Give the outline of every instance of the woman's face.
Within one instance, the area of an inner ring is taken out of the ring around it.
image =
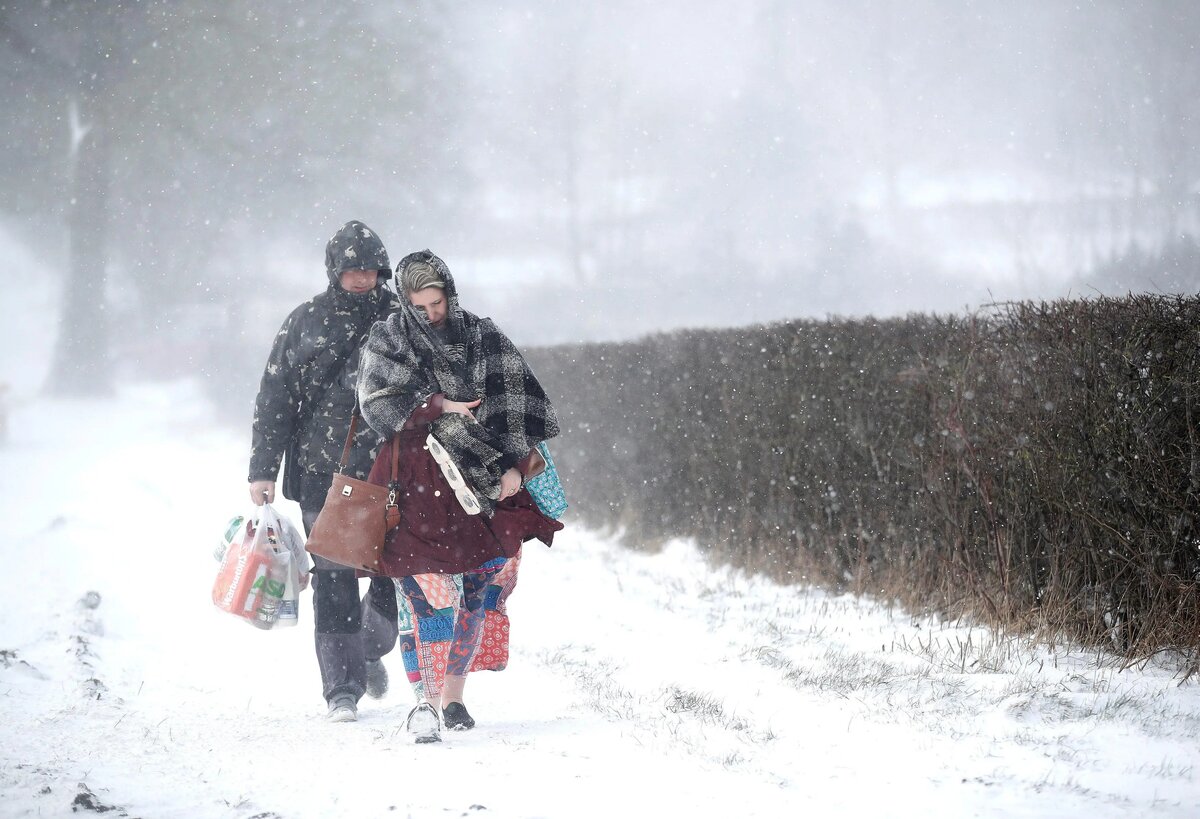
[[[447,315],[447,306],[444,289],[432,286],[407,294],[411,304],[418,310],[424,313],[431,326],[440,327],[445,322]]]

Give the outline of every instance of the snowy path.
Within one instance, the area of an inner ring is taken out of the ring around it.
[[[108,817],[573,816],[984,816],[1190,817],[1200,815],[1200,687],[1157,667],[1120,671],[1085,654],[1053,656],[979,630],[891,613],[867,601],[781,587],[703,566],[693,547],[677,542],[655,556],[631,553],[592,533],[568,529],[552,549],[530,546],[512,602],[513,654],[508,671],[472,677],[467,700],[480,725],[434,746],[413,746],[399,728],[410,705],[397,656],[389,659],[394,691],[380,703],[364,699],[358,724],[327,725],[312,651],[311,604],[306,593],[299,629],[262,634],[215,610],[207,600],[216,565],[210,552],[226,519],[243,508],[244,439],[209,427],[203,403],[184,386],[134,389],[109,402],[50,402],[22,408],[12,422],[23,434],[0,450],[3,557],[11,569],[0,627],[0,816],[66,816],[75,808],[114,806]],[[95,611],[76,603],[87,589],[103,596]]]

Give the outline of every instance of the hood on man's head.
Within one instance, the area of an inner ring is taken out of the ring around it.
[[[342,273],[347,270],[355,269],[366,270],[374,269],[379,271],[380,276],[385,279],[390,278],[392,274],[388,254],[379,236],[359,220],[353,220],[346,223],[329,241],[326,248],[326,269],[331,284],[338,284]]]

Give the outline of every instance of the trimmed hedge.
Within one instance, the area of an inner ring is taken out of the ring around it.
[[[590,525],[624,532],[630,542],[652,545],[672,536],[692,537],[716,559],[780,579],[872,593],[917,610],[933,610],[1090,642],[1111,641],[1132,657],[1165,648],[1200,649],[1200,432],[1200,297],[1132,296],[1128,298],[1006,304],[970,317],[913,316],[892,320],[801,321],[737,330],[678,331],[627,343],[570,345],[534,350],[529,359],[559,406],[565,432],[554,448],[576,517]]]

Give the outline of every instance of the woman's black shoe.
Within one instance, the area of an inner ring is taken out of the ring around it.
[[[446,728],[450,730],[467,730],[471,729],[475,726],[475,722],[462,703],[452,702],[443,709],[443,721]]]

